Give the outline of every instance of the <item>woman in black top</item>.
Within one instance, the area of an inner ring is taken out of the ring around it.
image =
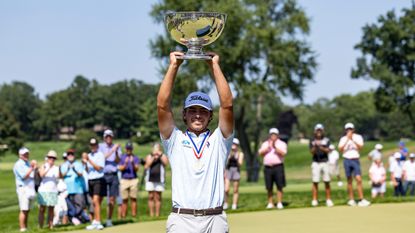
[[[236,138],[233,139],[232,149],[229,156],[228,155],[228,159],[225,172],[225,196],[224,209],[228,209],[228,202],[227,202],[229,194],[230,187],[230,183],[233,182],[233,197],[232,208],[233,210],[237,209],[237,207],[239,195],[238,188],[239,190],[240,170],[240,166],[242,166],[243,162],[244,155],[239,149],[239,140]]]

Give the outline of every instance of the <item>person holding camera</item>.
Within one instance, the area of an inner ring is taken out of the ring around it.
[[[381,154],[376,154],[371,157],[371,159],[373,162],[369,170],[369,176],[371,183],[372,187],[371,191],[372,195],[372,198],[377,198],[375,197],[380,196],[382,199],[384,196],[385,191],[386,193],[386,171],[384,167],[382,162],[382,158]]]
[[[158,217],[160,216],[160,212],[162,196],[162,192],[164,191],[165,179],[165,168],[168,163],[168,158],[163,152],[160,144],[156,143],[153,147],[152,153],[148,155],[145,160],[145,166],[144,164],[145,172],[145,188],[148,193],[148,202],[149,212],[151,217],[155,216]]]

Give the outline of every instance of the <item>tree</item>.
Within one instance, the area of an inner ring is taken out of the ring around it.
[[[18,149],[23,145],[22,134],[19,123],[16,120],[11,112],[4,106],[0,104],[0,155],[4,155],[7,150],[11,150],[12,152],[17,154]]]
[[[414,114],[415,110],[415,42],[415,2],[411,8],[402,10],[402,16],[398,17],[393,10],[379,17],[377,23],[369,24],[363,27],[363,36],[360,42],[354,47],[362,52],[362,56],[357,59],[356,67],[352,69],[352,77],[368,79],[379,81],[379,85],[375,92],[375,102],[377,109],[383,112],[392,112],[396,109],[407,115],[410,120],[412,127],[412,131],[415,132],[415,118]]]
[[[291,95],[295,98],[302,99],[304,85],[311,80],[316,66],[315,55],[303,37],[309,32],[308,18],[294,0],[226,0],[222,1],[180,0],[165,0],[154,5],[151,14],[157,23],[163,23],[163,17],[167,11],[207,11],[224,12],[228,16],[225,28],[221,37],[207,49],[217,52],[221,57],[221,66],[226,77],[231,84],[236,100],[234,105],[237,137],[240,139],[242,148],[246,156],[248,181],[254,181],[257,173],[257,150],[262,130],[264,126],[262,110],[266,102],[266,95],[280,96],[285,95]],[[177,79],[185,78],[197,80],[193,83],[202,84],[201,90],[210,90],[212,83],[207,81],[209,77],[207,67],[203,62],[190,61],[183,65]],[[180,45],[173,41],[167,33],[159,35],[155,40],[151,41],[152,53],[155,57],[166,60],[170,51],[180,49]],[[252,111],[256,114],[254,120],[246,118]]]
[[[21,132],[25,132],[21,136],[27,139],[35,139],[33,123],[36,118],[35,111],[36,108],[40,107],[42,103],[32,86],[24,82],[15,81],[10,84],[5,84],[0,87],[0,104],[8,108],[10,112],[13,116],[19,123]]]

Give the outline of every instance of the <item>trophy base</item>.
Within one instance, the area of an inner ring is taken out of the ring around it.
[[[212,58],[213,57],[208,55],[201,53],[203,54],[186,54],[182,56],[176,56],[177,59],[186,60],[211,60]]]

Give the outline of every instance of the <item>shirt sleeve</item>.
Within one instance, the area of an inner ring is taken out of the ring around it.
[[[260,154],[265,154],[267,152],[269,145],[268,146],[268,141],[266,141],[262,143],[259,151]]]
[[[97,165],[101,167],[103,169],[105,166],[105,155],[101,152],[100,151],[98,157],[97,161]]]
[[[353,139],[353,141],[357,144],[361,145],[362,147],[364,145],[364,141],[362,136],[360,135],[356,135]]]
[[[287,153],[287,144],[284,142],[280,140],[278,140],[276,144],[276,147],[283,152],[283,155],[286,155]]]
[[[175,142],[176,139],[178,134],[183,132],[180,131],[180,130],[175,127],[172,132],[169,138],[164,140],[160,133],[160,136],[164,149],[166,153],[169,158],[171,157],[172,152]]]
[[[342,137],[339,142],[338,146],[339,148],[345,146],[347,138],[346,137]]]
[[[21,163],[19,163],[16,168],[16,175],[20,177],[22,179],[24,179],[27,173],[29,168],[23,164]]]
[[[230,152],[233,141],[234,136],[234,132],[227,138],[224,137],[219,127],[213,132],[219,136],[217,136],[220,144],[221,155],[223,156],[222,159],[224,159],[225,164],[227,159],[227,158]]]

